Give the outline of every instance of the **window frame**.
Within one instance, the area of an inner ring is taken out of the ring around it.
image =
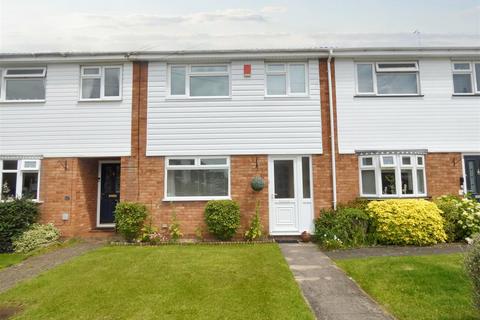
[[[46,88],[47,66],[33,66],[31,67],[6,67],[0,68],[0,102],[17,103],[25,103],[46,102]],[[7,99],[7,91],[6,93],[7,85],[7,80],[10,79],[14,80],[17,79],[22,79],[43,78],[43,83],[44,99]],[[32,74],[10,75],[7,74],[9,70],[42,70],[42,74]]]
[[[16,173],[16,179],[15,198],[20,198],[24,195],[22,193],[23,185],[23,177],[24,173],[37,173],[37,190],[36,197],[31,199],[31,200],[36,202],[40,202],[40,193],[41,165],[41,161],[38,159],[0,159],[0,202],[10,201],[10,199],[2,199],[3,189],[3,173]],[[17,161],[17,169],[3,169],[3,161]],[[36,169],[25,168],[24,163],[26,161],[36,161]]]
[[[193,64],[176,63],[172,64],[169,64],[167,70],[167,95],[166,95],[168,99],[226,99],[231,98],[232,92],[232,84],[231,67],[229,63],[209,63],[201,64],[197,63]],[[190,96],[190,76],[202,77],[213,76],[228,76],[228,95],[224,96]],[[173,67],[185,67],[185,94],[182,95],[172,94],[172,78],[171,73]],[[227,66],[227,72],[222,71],[202,72],[191,72],[192,67],[205,67],[205,66],[209,67],[216,66]]]
[[[164,196],[163,201],[198,201],[221,200],[231,200],[231,167],[230,156],[171,156],[169,157],[165,157],[164,170]],[[168,196],[167,190],[168,184],[168,170],[208,170],[211,169],[228,169],[228,189],[227,196]],[[220,159],[218,158],[226,159],[226,164],[216,165],[202,165],[201,162],[202,159]],[[169,162],[173,159],[194,159],[194,165],[170,165]]]
[[[426,198],[428,193],[427,188],[426,172],[425,159],[425,155],[400,153],[398,154],[371,154],[358,156],[359,176],[359,193],[361,198]],[[393,169],[395,173],[395,184],[396,194],[382,194],[382,179],[381,174],[382,170],[391,170]],[[375,174],[375,186],[376,194],[364,194],[362,187],[362,171],[369,171],[374,170]],[[401,175],[402,169],[407,170],[411,170],[412,172],[413,194],[402,194]],[[418,192],[417,170],[423,170],[424,193]],[[394,158],[395,165],[391,165],[383,166],[382,156],[393,156]],[[404,165],[402,162],[402,157],[410,156],[411,160],[411,165]],[[363,159],[373,157],[372,165],[363,165]],[[418,157],[422,158],[422,165],[418,164]]]
[[[404,97],[415,96],[421,96],[420,68],[418,61],[355,61],[354,65],[355,93],[356,96],[370,96],[391,97],[406,96]],[[417,93],[379,93],[377,83],[377,73],[393,73],[412,74],[416,74],[416,81]],[[371,65],[372,73],[373,91],[369,92],[359,92],[358,65]],[[415,68],[383,68],[379,70],[379,64],[393,65],[404,64],[414,64]]]
[[[264,69],[265,74],[264,75],[265,78],[264,83],[264,91],[265,97],[309,97],[309,75],[308,62],[266,62]],[[305,92],[291,92],[290,73],[290,65],[303,65],[305,69]],[[286,93],[278,95],[272,95],[268,94],[268,84],[267,79],[268,75],[285,75],[286,81]],[[284,65],[284,71],[268,71],[268,65]]]
[[[80,73],[79,96],[78,101],[83,102],[108,101],[121,101],[123,97],[123,65],[80,65]],[[105,69],[115,69],[119,67],[119,96],[105,96]],[[95,79],[100,78],[100,98],[82,98],[83,86],[83,79]],[[100,74],[92,75],[83,75],[84,70],[89,68],[100,68]]]
[[[480,61],[472,60],[465,61],[463,60],[451,60],[452,75],[452,89],[453,95],[458,96],[465,96],[480,95],[480,84],[477,82],[476,65],[480,65]],[[473,91],[467,93],[455,92],[454,77],[455,74],[465,74],[470,75],[470,83]],[[455,70],[455,64],[469,64],[469,69],[461,69]],[[480,78],[480,75],[477,76]]]

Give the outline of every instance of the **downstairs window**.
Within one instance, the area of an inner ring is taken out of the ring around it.
[[[199,200],[224,199],[229,198],[229,193],[230,189],[229,182],[229,175],[230,165],[228,157],[191,157],[183,158],[167,158],[165,167],[166,169],[166,181],[165,200]]]
[[[34,200],[39,200],[39,180],[40,160],[0,160],[0,183],[1,189],[0,200],[8,200],[25,197]]]
[[[411,154],[386,154],[382,155],[365,155],[359,157],[360,179],[360,188],[362,197],[411,197],[426,196],[424,155]]]

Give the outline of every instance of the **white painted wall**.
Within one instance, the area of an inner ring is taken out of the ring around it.
[[[426,58],[418,59],[419,63],[420,89],[424,97],[405,97],[399,98],[389,97],[355,98],[355,75],[353,59],[339,58],[335,60],[335,74],[336,80],[338,137],[339,149],[341,153],[353,153],[357,150],[398,149],[426,149],[430,152],[480,152],[480,96],[468,97],[452,97],[453,89],[451,62],[449,58]]]
[[[321,135],[320,100],[318,60],[312,60],[308,62],[309,77],[309,96],[301,98],[265,98],[265,87],[264,61],[232,61],[231,66],[231,99],[193,99],[173,100],[167,98],[167,64],[160,62],[149,62],[148,97],[148,114],[147,155],[226,155],[249,154],[317,154],[322,152]],[[252,64],[252,74],[250,78],[243,78],[243,64]]]
[[[79,102],[80,78],[80,64],[48,64],[46,82],[46,103],[0,103],[0,155],[42,155],[46,157],[58,157],[125,156],[130,155],[131,126],[132,64],[127,62],[123,67],[123,86],[122,101],[104,102]]]

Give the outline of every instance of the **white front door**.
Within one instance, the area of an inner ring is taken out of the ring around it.
[[[273,235],[297,235],[304,231],[313,232],[313,207],[311,187],[311,160],[309,156],[272,156],[269,161],[270,193],[270,233]]]

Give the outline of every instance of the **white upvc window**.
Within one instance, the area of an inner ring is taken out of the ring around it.
[[[356,70],[356,93],[359,95],[398,96],[420,95],[419,74],[418,62],[414,61],[412,62],[358,62],[355,64]]]
[[[118,100],[121,100],[122,96],[122,66],[101,66],[93,65],[91,66],[81,66],[80,97],[80,101]]]
[[[169,96],[173,98],[226,98],[230,97],[230,68],[228,64],[205,64],[199,65],[175,64],[169,66],[168,77],[169,91]]]
[[[0,69],[0,76],[1,80],[0,91],[0,100],[8,102],[41,102],[45,101],[45,89],[46,67],[23,67],[21,68],[10,68]]]
[[[27,159],[25,160],[0,160],[0,184],[1,188],[0,199],[2,201],[25,197],[34,200],[39,200],[39,186],[40,160],[33,160]]]
[[[308,82],[307,63],[267,63],[265,69],[266,80],[265,91],[265,95],[274,97],[279,96],[279,97],[286,96],[305,96],[308,92]]]
[[[406,154],[389,154],[387,155],[367,155],[359,157],[360,179],[360,193],[362,197],[385,197],[389,198],[396,197],[422,197],[426,196],[426,189],[425,180],[426,182],[424,159],[424,155]]]
[[[480,94],[480,61],[475,62],[465,61],[453,61],[452,65],[454,94],[459,95],[465,95]]]
[[[169,201],[186,201],[199,200],[230,199],[230,158],[225,156],[202,156],[200,157],[171,157],[165,159],[165,195],[164,200]]]

